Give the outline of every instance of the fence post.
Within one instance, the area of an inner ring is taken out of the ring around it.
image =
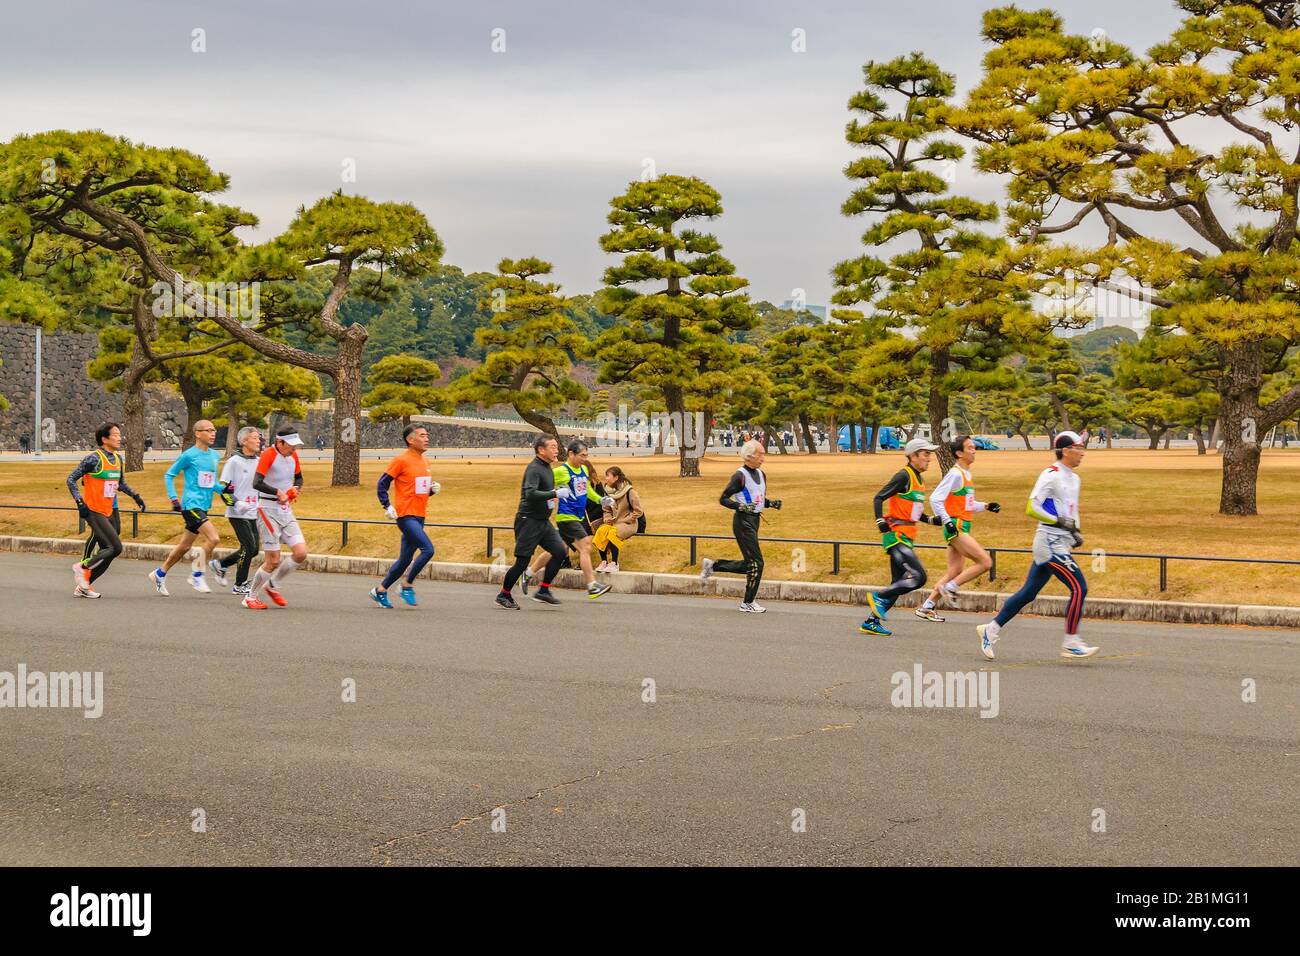
[[[486,545],[487,549],[486,554],[490,560],[493,556],[493,529],[490,525],[486,530]]]
[[[139,511],[137,510],[132,512],[132,533],[131,531],[132,538],[138,538],[138,523]]]
[[[833,543],[833,559],[832,574],[837,576],[840,572],[841,556],[841,545],[838,540]]]
[[[342,547],[346,548],[348,544],[348,532],[349,524],[347,520],[342,520]]]
[[[991,562],[989,573],[989,581],[992,582],[996,581],[997,571],[997,550],[994,548],[990,548],[989,551]]]
[[[697,563],[697,540],[696,536],[692,535],[690,537],[690,565],[693,566]]]
[[[1167,589],[1167,557],[1161,556],[1159,561],[1160,567],[1160,590],[1163,594]]]

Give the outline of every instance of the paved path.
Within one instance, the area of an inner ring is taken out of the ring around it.
[[[1300,790],[1300,637],[1293,632],[1086,623],[1085,632],[1103,651],[1090,663],[1058,660],[1059,620],[1025,619],[1005,630],[998,662],[998,715],[984,720],[975,709],[907,709],[891,707],[891,675],[914,670],[976,671],[988,666],[976,650],[969,614],[937,626],[897,613],[894,639],[860,638],[853,608],[774,603],[765,616],[742,615],[723,599],[612,595],[593,603],[571,591],[558,611],[526,601],[520,613],[495,610],[490,587],[421,583],[421,608],[369,608],[362,577],[299,573],[285,588],[291,607],[253,614],[225,594],[197,595],[176,571],[169,600],[150,592],[144,563],[121,561],[101,580],[102,601],[73,601],[68,559],[0,553],[0,670],[104,671],[106,702],[98,721],[67,710],[0,709],[0,864],[315,864],[596,863],[705,864],[1294,864],[1300,855],[1295,796]],[[1245,678],[1256,681],[1258,702],[1242,703]],[[655,681],[656,703],[642,702],[645,679]],[[205,811],[206,833],[191,828],[195,808]],[[356,703],[341,700],[347,679],[356,681]],[[1097,809],[1105,811],[1105,833],[1091,831]],[[795,810],[803,810],[807,832],[792,831]],[[496,807],[504,807],[504,833],[492,829]]]

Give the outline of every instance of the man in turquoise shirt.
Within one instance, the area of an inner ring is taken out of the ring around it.
[[[217,434],[212,421],[202,420],[195,424],[195,444],[183,452],[165,473],[164,483],[174,511],[182,515],[185,528],[180,540],[160,567],[149,573],[148,577],[158,594],[168,596],[165,579],[168,571],[186,555],[197,541],[202,555],[193,562],[190,583],[200,593],[211,593],[203,572],[219,540],[219,534],[208,516],[214,494],[219,492],[225,497],[230,490],[218,487],[220,456],[211,446]],[[174,479],[182,475],[184,486],[182,496],[177,496]]]

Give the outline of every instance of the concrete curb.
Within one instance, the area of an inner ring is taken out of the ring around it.
[[[1300,607],[1225,605],[1117,599],[1089,598],[1085,606],[1087,618],[1108,620],[1263,627],[1300,627]],[[616,593],[688,595],[723,597],[739,600],[745,583],[740,577],[715,577],[703,582],[695,575],[622,571],[605,577]],[[880,589],[874,586],[822,582],[764,581],[758,599],[840,604],[855,606],[866,605],[867,593]],[[431,561],[419,577],[431,580],[489,585],[501,583],[507,566]],[[306,570],[381,577],[391,563],[391,558],[327,555],[309,555]],[[78,555],[82,552],[83,540],[0,535],[0,551]],[[958,598],[958,611],[993,613],[1010,594],[1006,592],[963,592]],[[124,558],[161,561],[172,546],[125,541]],[[1067,602],[1065,597],[1040,597],[1026,607],[1026,613],[1063,618]],[[574,570],[563,570],[554,582],[560,588],[581,589],[581,573]],[[898,607],[916,607],[923,598],[918,591],[901,598]],[[232,552],[229,548],[217,548],[218,557]]]

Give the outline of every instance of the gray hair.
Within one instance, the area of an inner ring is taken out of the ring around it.
[[[238,431],[237,436],[237,443],[242,445],[243,443],[250,434],[260,433],[260,429],[254,426],[245,426]]]
[[[742,458],[747,458],[755,455],[765,450],[761,442],[751,439],[742,445],[740,452]]]

